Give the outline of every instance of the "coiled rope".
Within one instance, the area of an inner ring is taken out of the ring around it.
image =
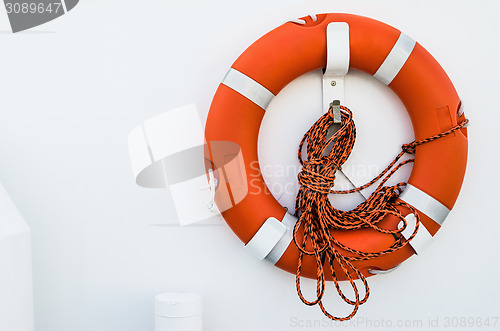
[[[353,261],[367,260],[391,253],[405,246],[415,237],[421,221],[416,210],[410,205],[397,199],[406,183],[401,182],[391,186],[384,185],[391,176],[401,167],[414,161],[414,158],[397,163],[405,153],[413,154],[417,146],[441,138],[467,126],[468,119],[447,131],[428,138],[403,145],[402,150],[389,165],[380,174],[367,184],[350,190],[333,190],[336,171],[340,169],[351,153],[355,141],[356,131],[351,110],[341,105],[341,119],[340,129],[329,138],[327,137],[329,129],[333,123],[333,109],[322,116],[316,122],[305,134],[299,146],[298,156],[302,169],[298,176],[300,187],[296,200],[295,214],[298,218],[294,231],[294,242],[300,252],[296,276],[296,286],[298,295],[304,304],[312,306],[318,304],[324,315],[333,320],[348,320],[355,315],[360,305],[366,302],[370,293],[369,286],[365,276],[353,265]],[[332,234],[332,230],[355,230],[362,228],[371,228],[381,233],[394,235],[397,240],[383,251],[373,252],[365,252],[354,249],[338,241]],[[349,305],[353,306],[351,313],[343,317],[338,317],[329,313],[323,304],[323,298],[325,290],[325,267],[329,268],[336,289],[340,297]],[[359,191],[372,185],[382,178],[382,181],[368,199],[350,211],[345,211],[334,208],[328,198],[329,194],[347,194]],[[317,268],[316,279],[316,298],[311,301],[305,299],[301,289],[301,272],[304,255],[314,256]],[[405,206],[417,217],[416,226],[411,236],[407,240],[400,234],[407,228],[407,223],[398,206]],[[349,299],[340,287],[335,270],[336,263],[346,276],[354,293],[354,299]],[[395,230],[385,229],[376,225],[388,215],[393,215],[400,219],[402,226]],[[354,274],[360,279],[364,287],[364,296],[360,296],[358,285],[354,280]],[[303,158],[303,148],[307,141],[306,158]],[[345,255],[336,248],[348,251],[349,255]],[[304,233],[299,243],[299,233]]]

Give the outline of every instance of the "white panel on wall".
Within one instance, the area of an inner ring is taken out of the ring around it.
[[[29,227],[5,190],[2,184],[0,184],[0,330],[19,331],[34,331],[33,296],[32,260],[31,243],[31,232]]]

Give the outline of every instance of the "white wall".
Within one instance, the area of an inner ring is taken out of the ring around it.
[[[422,320],[424,325],[436,317],[443,328],[447,317],[491,317],[500,315],[497,278],[500,245],[497,236],[500,228],[495,210],[498,175],[498,87],[500,83],[498,1],[444,1],[313,1],[231,1],[227,0],[199,1],[106,1],[84,0],[66,16],[21,34],[1,33],[0,90],[0,179],[32,228],[33,235],[36,325],[38,331],[132,331],[153,330],[153,294],[170,290],[196,290],[204,294],[206,330],[296,330],[296,320],[322,320],[318,307],[309,308],[300,303],[294,290],[294,277],[248,255],[238,240],[226,226],[193,227],[149,226],[160,223],[175,223],[175,214],[166,190],[143,190],[134,184],[129,163],[127,136],[130,130],[144,120],[170,108],[193,102],[206,111],[217,85],[234,59],[255,39],[288,19],[312,12],[349,12],[377,18],[402,30],[425,46],[447,70],[466,105],[466,112],[471,121],[469,166],[463,189],[456,206],[433,245],[425,253],[389,275],[370,279],[372,294],[355,319],[360,329],[365,329],[361,322],[378,324],[382,320]],[[1,16],[0,29],[8,30],[7,17]]]

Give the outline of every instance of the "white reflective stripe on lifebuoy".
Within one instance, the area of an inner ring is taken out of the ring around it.
[[[405,202],[411,205],[418,210],[433,220],[440,225],[442,225],[450,211],[448,208],[428,194],[415,187],[408,183],[399,198]]]
[[[397,41],[388,55],[382,64],[373,76],[382,82],[387,85],[389,85],[397,75],[408,59],[412,52],[416,44],[416,42],[405,34],[401,33]]]
[[[275,95],[270,91],[259,83],[246,75],[237,70],[230,68],[223,80],[222,83],[245,97],[256,104],[263,109],[266,110],[270,102],[274,97]]]
[[[283,218],[282,223],[287,229],[284,234],[267,256],[266,258],[270,263],[276,264],[281,258],[284,254],[293,239],[293,231],[298,218],[292,215],[287,212]]]
[[[432,236],[422,222],[420,223],[419,228],[415,236],[409,243],[414,250],[417,255],[421,253],[432,241],[433,237]],[[407,224],[407,228],[401,233],[405,239],[408,239],[413,233],[415,229],[416,225],[416,216],[413,214],[408,214],[405,218]]]
[[[269,217],[264,223],[250,241],[249,241],[245,247],[248,250],[256,257],[261,260],[265,259],[287,231],[287,227],[274,217]]]

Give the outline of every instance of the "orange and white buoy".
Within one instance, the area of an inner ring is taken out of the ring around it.
[[[324,68],[327,60],[326,29],[329,24],[335,22],[346,22],[349,26],[350,67],[368,73],[390,87],[402,101],[412,121],[416,141],[437,135],[465,121],[459,97],[447,74],[432,56],[419,44],[403,33],[388,25],[372,19],[348,14],[322,14],[303,18],[298,22],[289,22],[271,31],[251,45],[232,65],[213,98],[206,124],[205,135],[208,147],[207,156],[207,169],[214,169],[221,189],[216,191],[215,200],[226,222],[240,239],[261,258],[265,258],[284,270],[296,273],[299,251],[292,241],[293,228],[297,219],[283,208],[270,193],[258,168],[257,142],[260,125],[269,102],[292,80],[310,71]],[[415,149],[415,162],[409,181],[399,199],[412,206],[418,211],[422,225],[417,236],[421,242],[429,240],[440,228],[457,199],[465,173],[467,156],[467,132],[464,127],[445,137],[419,146]],[[378,232],[368,228],[339,232],[334,234],[339,241],[360,251],[377,252],[391,246],[396,240],[393,235]],[[387,270],[395,267],[415,253],[415,248],[408,245],[398,250],[376,258],[353,262],[363,275],[370,276],[369,270]],[[215,147],[222,141],[238,144],[241,166],[233,172],[225,166],[231,154],[224,149]],[[316,278],[316,260],[306,256],[302,266],[302,275]],[[396,228],[401,219],[388,214],[380,225],[389,228]],[[347,278],[340,274],[336,274],[339,280]]]

